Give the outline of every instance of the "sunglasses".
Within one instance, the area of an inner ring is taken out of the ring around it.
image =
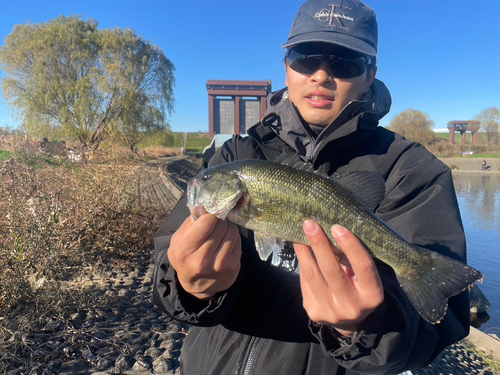
[[[351,59],[341,57],[326,53],[308,54],[303,54],[291,48],[287,53],[286,61],[289,67],[299,73],[306,75],[313,75],[317,70],[325,58],[328,62],[330,70],[333,76],[337,78],[352,78],[360,76],[366,71],[367,65],[371,65],[371,59],[367,56],[362,56],[358,58]]]

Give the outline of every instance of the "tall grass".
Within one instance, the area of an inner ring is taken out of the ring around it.
[[[143,252],[150,246],[152,237],[161,220],[166,214],[161,204],[144,198],[145,178],[144,160],[127,153],[108,153],[101,158],[97,157],[90,163],[72,163],[68,161],[41,155],[28,148],[16,152],[10,151],[0,153],[6,160],[0,161],[0,268],[4,271],[0,281],[0,309],[12,308],[20,304],[31,304],[43,291],[36,287],[43,280],[47,287],[69,277],[75,268],[104,263],[113,258],[130,258]],[[158,173],[154,167],[151,173]]]

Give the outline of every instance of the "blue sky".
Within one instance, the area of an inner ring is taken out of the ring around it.
[[[0,1],[0,46],[15,24],[45,22],[60,15],[79,15],[97,20],[101,28],[132,28],[139,34],[161,48],[176,67],[175,110],[169,120],[173,131],[208,131],[208,99],[206,84],[208,79],[229,80],[272,80],[273,91],[282,88],[285,80],[282,44],[286,41],[293,19],[303,0],[251,1],[185,1],[74,0]],[[426,112],[435,123],[435,128],[445,128],[448,121],[471,119],[486,108],[500,107],[500,28],[498,24],[500,0],[485,0],[480,3],[462,0],[366,0],[366,4],[375,9],[379,23],[378,78],[385,82],[392,94],[393,104],[391,112],[381,121],[381,125],[388,126],[395,115],[409,108]],[[0,100],[0,125],[14,127],[18,124],[11,116],[4,103]]]

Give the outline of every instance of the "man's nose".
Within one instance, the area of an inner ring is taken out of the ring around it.
[[[333,76],[327,59],[323,59],[321,63],[318,67],[316,71],[311,75],[311,79],[320,84],[327,83],[333,80]]]

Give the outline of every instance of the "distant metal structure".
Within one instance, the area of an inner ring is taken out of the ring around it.
[[[466,132],[471,130],[472,136],[472,144],[476,144],[477,133],[480,128],[480,124],[479,121],[473,120],[468,120],[464,121],[452,121],[448,122],[448,129],[450,134],[449,139],[449,143],[454,146],[455,142],[455,133],[456,131],[460,132],[461,136],[460,143],[465,143],[466,139]]]
[[[183,134],[183,137],[181,141],[181,155],[184,155],[185,153],[187,137],[187,133],[185,131]]]
[[[245,134],[248,128],[261,120],[265,113],[266,109],[266,100],[267,96],[271,91],[271,80],[263,81],[219,80],[208,80],[206,85],[208,93],[209,105],[209,134],[212,138],[217,134]]]

